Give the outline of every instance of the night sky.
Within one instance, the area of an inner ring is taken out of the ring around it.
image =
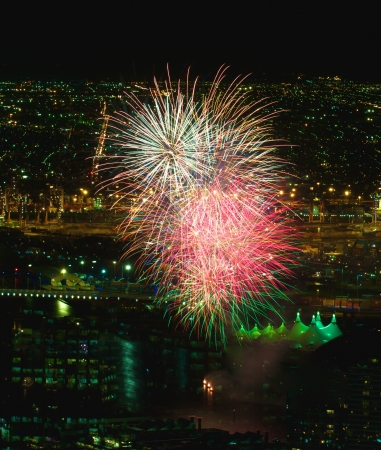
[[[27,76],[113,77],[151,79],[153,74],[164,76],[167,61],[176,76],[191,65],[195,73],[208,79],[223,62],[231,66],[234,74],[250,72],[257,76],[281,78],[290,74],[325,75],[338,75],[347,78],[381,82],[380,58],[381,26],[381,7],[379,2],[356,2],[341,8],[336,4],[341,2],[257,2],[155,2],[97,2],[79,1],[75,3],[58,1],[54,2],[6,2],[2,9],[0,78],[4,78],[11,73]]]

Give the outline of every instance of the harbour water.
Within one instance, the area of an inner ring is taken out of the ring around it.
[[[225,368],[209,373],[195,373],[191,369],[194,353],[191,347],[186,348],[146,341],[136,341],[123,339],[115,333],[109,333],[108,341],[112,342],[111,347],[116,369],[116,377],[119,388],[116,401],[120,407],[132,414],[144,414],[158,419],[200,417],[203,427],[221,428],[231,432],[262,431],[270,431],[270,438],[284,438],[284,433],[281,426],[273,426],[263,423],[263,404],[244,392],[245,388],[240,381]],[[82,317],[89,312],[89,302],[73,303],[58,298],[23,296],[0,297],[2,303],[2,312],[9,311],[16,315],[27,316],[31,314],[48,318]],[[203,383],[204,377],[214,386],[214,390],[208,390]]]

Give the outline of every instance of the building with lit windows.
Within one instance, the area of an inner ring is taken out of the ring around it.
[[[326,448],[345,449],[374,449],[381,448],[381,331],[377,325],[360,324],[349,333],[337,338],[310,354],[299,374],[298,381],[288,395],[288,420],[287,431],[288,441],[294,449]]]

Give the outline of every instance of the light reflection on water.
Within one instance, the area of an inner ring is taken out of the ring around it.
[[[175,351],[176,373],[176,382],[181,392],[187,388],[188,380],[188,369],[187,371],[189,360],[189,353],[186,349],[182,348],[176,348]]]
[[[181,399],[183,394],[189,393],[189,349],[168,347],[158,343],[150,343],[134,341],[127,341],[117,337],[119,351],[117,373],[120,387],[120,391],[117,396],[119,405],[135,413],[159,408],[171,399]]]
[[[58,311],[60,315],[60,318],[62,315],[62,317],[71,315],[72,309],[68,304],[62,301],[58,301]]]
[[[119,363],[117,366],[117,373],[120,387],[118,395],[118,403],[129,411],[132,412],[137,412],[144,407],[146,397],[145,393],[144,366],[142,357],[143,351],[143,343],[127,341],[117,338],[119,346]]]
[[[15,311],[22,311],[28,314],[34,312],[35,314],[42,315],[53,318],[58,318],[73,315],[74,311],[72,307],[63,301],[55,298],[45,298],[32,296],[24,297],[6,297],[1,299],[2,304],[2,308]]]

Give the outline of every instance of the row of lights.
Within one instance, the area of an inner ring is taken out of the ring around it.
[[[293,187],[290,193],[290,197],[294,197],[296,192],[296,189],[294,188]],[[351,192],[347,190],[345,192],[344,190],[344,194],[347,198],[351,193]],[[328,189],[330,193],[332,193],[336,190],[335,189],[331,187]],[[279,195],[283,195],[285,194],[283,190],[280,190],[279,193]],[[358,200],[361,200],[362,197],[361,196],[357,196]],[[310,187],[310,190],[313,190],[313,187]]]
[[[73,299],[87,299],[85,298],[96,300],[99,298],[103,298],[104,297],[92,296],[82,296],[76,295],[78,296],[70,295],[72,296],[68,295],[63,296],[61,293],[61,295],[53,294],[41,294],[41,297],[46,297],[50,298],[51,297],[61,299],[65,298],[66,299],[70,298]],[[30,296],[31,297],[35,296],[40,298],[40,294],[28,293],[24,293],[25,298],[26,297]],[[11,296],[10,292],[5,293],[1,291],[1,296]],[[23,293],[19,292],[18,295],[19,297],[23,296]],[[13,291],[12,296],[16,296],[16,292],[15,294]],[[120,300],[120,297],[117,297],[117,300]],[[108,299],[108,297],[105,298]],[[138,301],[138,299],[135,300]]]
[[[82,298],[85,299],[87,298],[86,296],[78,296],[70,295],[72,296],[66,295],[65,294],[64,298],[70,298],[74,299],[75,297],[78,299]],[[44,296],[51,298],[49,297],[57,298],[57,294],[42,294],[41,293],[41,297],[46,297]],[[32,297],[35,295],[32,293],[24,293],[25,298],[29,296]],[[89,299],[96,299],[99,297],[96,297],[88,296],[88,300]],[[6,295],[10,297],[11,293],[7,291]],[[20,291],[18,294],[19,297],[23,295]],[[4,296],[5,294],[4,292],[1,292],[1,296]],[[35,294],[36,298],[40,296],[40,294]],[[59,295],[58,298],[63,298],[63,295]],[[12,293],[13,296],[16,296],[16,293]],[[118,299],[119,301],[119,296]]]

